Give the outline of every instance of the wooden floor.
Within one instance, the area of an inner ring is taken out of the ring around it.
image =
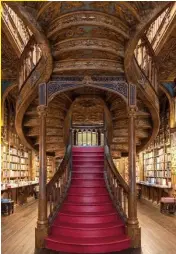
[[[142,233],[142,250],[128,251],[122,253],[129,254],[176,254],[176,216],[168,216],[160,214],[158,207],[156,207],[145,201],[140,201],[138,205],[138,215]],[[9,216],[2,216],[2,254],[34,254],[35,233],[35,229],[37,217],[37,201],[31,199],[26,205],[16,208],[15,213]]]

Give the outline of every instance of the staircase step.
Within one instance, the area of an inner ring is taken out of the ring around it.
[[[88,164],[88,166],[84,165],[85,166],[79,165],[73,165],[73,166],[72,170],[74,171],[78,171],[85,172],[83,171],[88,172],[86,171],[93,172],[104,172],[104,166],[100,165],[89,166]]]
[[[81,182],[72,182],[72,187],[84,187],[89,188],[104,187],[102,186],[106,187],[105,183],[104,181],[104,185],[101,183],[93,181],[95,182],[83,182],[79,181]]]
[[[113,202],[105,203],[105,202],[101,204],[90,204],[92,203],[87,204],[87,205],[83,203],[81,205],[80,203],[78,204],[68,202],[64,202],[63,206],[61,208],[60,212],[71,212],[80,214],[83,213],[87,213],[87,214],[91,213],[95,213],[108,212],[108,213],[115,212],[115,209],[112,203]]]
[[[85,203],[91,204],[105,202],[112,202],[107,192],[106,194],[100,195],[96,195],[92,194],[94,195],[87,194],[89,195],[82,194],[78,195],[80,194],[70,194],[66,197],[65,201],[68,202],[66,201],[70,202],[74,202],[76,204],[82,203],[87,204]]]
[[[103,152],[104,154],[104,147],[76,147],[76,146],[72,148],[72,152],[74,153],[75,152],[83,153],[82,152],[90,153],[94,152],[98,153],[98,152],[102,153]]]
[[[83,238],[82,237],[81,242],[79,237],[67,237],[63,236],[58,238],[53,236],[49,237],[46,238],[46,248],[58,251],[61,251],[73,253],[98,253],[108,253],[118,251],[120,251],[124,249],[130,248],[130,239],[124,235],[120,236],[119,236],[96,238]]]
[[[72,177],[75,178],[90,179],[94,179],[99,178],[104,179],[104,173],[102,172],[83,172],[79,171],[77,172],[73,171],[72,173]]]
[[[114,222],[114,223],[119,222],[120,219],[116,212],[110,213],[103,213],[99,214],[95,213],[90,213],[89,215],[82,213],[82,215],[79,214],[69,213],[64,212],[64,213],[59,212],[58,216],[55,218],[55,222],[57,223],[64,222],[72,223],[73,221],[76,223],[92,224],[101,223],[106,223],[115,221]]]
[[[72,155],[73,158],[85,158],[83,157],[88,158],[93,158],[97,157],[100,158],[104,158],[104,153],[99,153],[101,152],[97,153],[99,152],[95,153],[97,152],[88,152],[90,153],[85,152],[79,153],[81,152],[73,152]]]
[[[97,156],[91,157],[84,157],[86,156],[82,157],[84,156],[80,157],[77,157],[73,156],[73,163],[80,162],[84,163],[85,162],[103,162],[104,164],[104,158],[102,157]]]
[[[68,195],[73,194],[73,193],[76,194],[81,194],[79,193],[86,194],[96,194],[100,193],[103,194],[107,194],[108,192],[106,186],[101,186],[92,188],[92,187],[89,188],[84,186],[84,187],[70,185],[72,186],[69,188]]]
[[[80,166],[84,167],[94,167],[98,166],[104,168],[104,161],[103,160],[101,161],[82,161],[76,160],[78,161],[73,161],[73,167],[78,166],[82,165]]]
[[[110,237],[114,235],[118,236],[117,237],[124,234],[125,232],[125,228],[123,224],[119,222],[119,225],[111,225],[111,227],[107,227],[106,224],[102,224],[101,227],[93,228],[87,228],[83,226],[82,228],[80,225],[80,228],[76,227],[72,224],[66,225],[68,226],[62,225],[52,225],[51,230],[51,235],[56,237],[59,238],[60,238],[61,235],[66,237],[70,237],[75,236],[82,238],[85,238],[90,237],[88,238],[97,237]]]
[[[72,183],[83,183],[81,184],[88,183],[95,183],[104,184],[105,182],[104,178],[100,178],[86,179],[81,177],[81,178],[72,177]]]

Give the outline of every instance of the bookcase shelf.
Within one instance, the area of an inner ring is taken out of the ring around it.
[[[48,183],[53,176],[55,171],[55,167],[54,158],[55,157],[47,156],[47,181]],[[39,180],[39,158],[38,154],[35,154],[34,161],[35,159],[35,180]]]

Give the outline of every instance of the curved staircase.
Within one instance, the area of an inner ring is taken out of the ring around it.
[[[122,219],[113,205],[113,203],[109,195],[104,178],[104,147],[72,147],[72,177],[71,184],[66,197],[50,229],[50,233],[46,239],[46,248],[58,251],[74,253],[108,253],[130,248],[130,239],[125,233],[125,225]]]

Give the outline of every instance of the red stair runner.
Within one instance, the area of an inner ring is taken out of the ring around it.
[[[51,228],[49,236],[45,240],[45,247],[48,249],[70,253],[106,253],[115,252],[130,248],[130,239],[125,234],[125,226],[112,203],[112,201],[106,188],[103,171],[104,169],[104,148],[100,147],[73,147],[73,162],[72,181],[66,198],[63,203],[62,207],[57,215]]]

